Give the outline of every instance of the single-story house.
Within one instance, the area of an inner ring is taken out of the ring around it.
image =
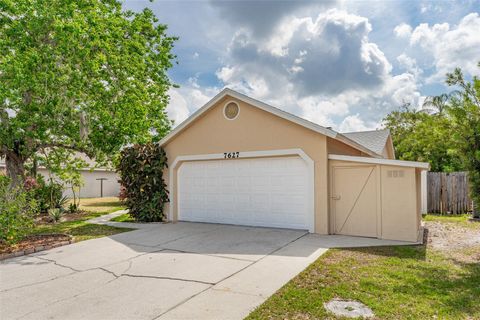
[[[421,172],[429,169],[429,164],[425,163],[396,160],[390,134],[385,130],[341,134],[333,130],[305,120],[230,89],[225,89],[178,126],[160,141],[168,156],[168,167],[163,174],[170,193],[170,201],[165,208],[169,220],[217,223],[299,229],[303,229],[320,234],[338,234],[410,241],[415,242],[421,239]]]
[[[76,194],[82,198],[102,197],[118,197],[120,190],[120,184],[118,183],[119,177],[113,169],[104,167],[97,167],[94,161],[82,156],[89,166],[90,167],[79,169],[83,179],[83,184],[80,188],[79,193]],[[45,178],[47,182],[50,176],[48,170],[43,167],[39,167],[37,172]],[[64,186],[63,195],[71,198],[73,196],[71,188],[68,186]],[[5,171],[5,164],[4,160],[0,158],[0,171]]]

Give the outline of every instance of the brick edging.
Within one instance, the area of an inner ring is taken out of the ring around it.
[[[62,235],[67,236],[71,239],[70,240],[66,240],[56,243],[49,245],[41,245],[36,247],[10,253],[6,253],[0,254],[0,261],[17,257],[19,257],[43,251],[48,250],[62,246],[72,244],[75,242],[72,236],[63,234],[54,234],[57,235]]]

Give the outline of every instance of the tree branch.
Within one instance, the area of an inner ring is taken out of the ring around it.
[[[68,145],[60,143],[46,143],[38,145],[37,144],[37,149],[54,148],[61,148],[69,150],[81,152],[87,154],[85,155],[89,155],[89,153],[87,149],[77,146],[72,145]]]

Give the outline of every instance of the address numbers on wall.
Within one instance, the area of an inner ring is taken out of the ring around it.
[[[239,158],[240,153],[238,152],[225,152],[224,155],[224,159],[232,159]]]

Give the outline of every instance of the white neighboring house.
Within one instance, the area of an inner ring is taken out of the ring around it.
[[[120,185],[118,182],[119,178],[118,174],[113,170],[109,168],[101,168],[83,168],[80,171],[83,178],[83,185],[80,189],[80,193],[79,194],[80,198],[84,198],[101,197],[103,193],[103,197],[115,197],[119,195]],[[45,181],[48,181],[49,177],[48,171],[44,168],[40,167],[37,170],[38,173],[45,177]],[[72,197],[73,196],[71,188],[66,185],[63,194],[68,197]],[[4,159],[0,159],[0,171],[4,171],[6,168]],[[93,167],[95,166],[95,162],[89,159],[84,159]],[[102,190],[102,183],[103,185],[103,192]]]

